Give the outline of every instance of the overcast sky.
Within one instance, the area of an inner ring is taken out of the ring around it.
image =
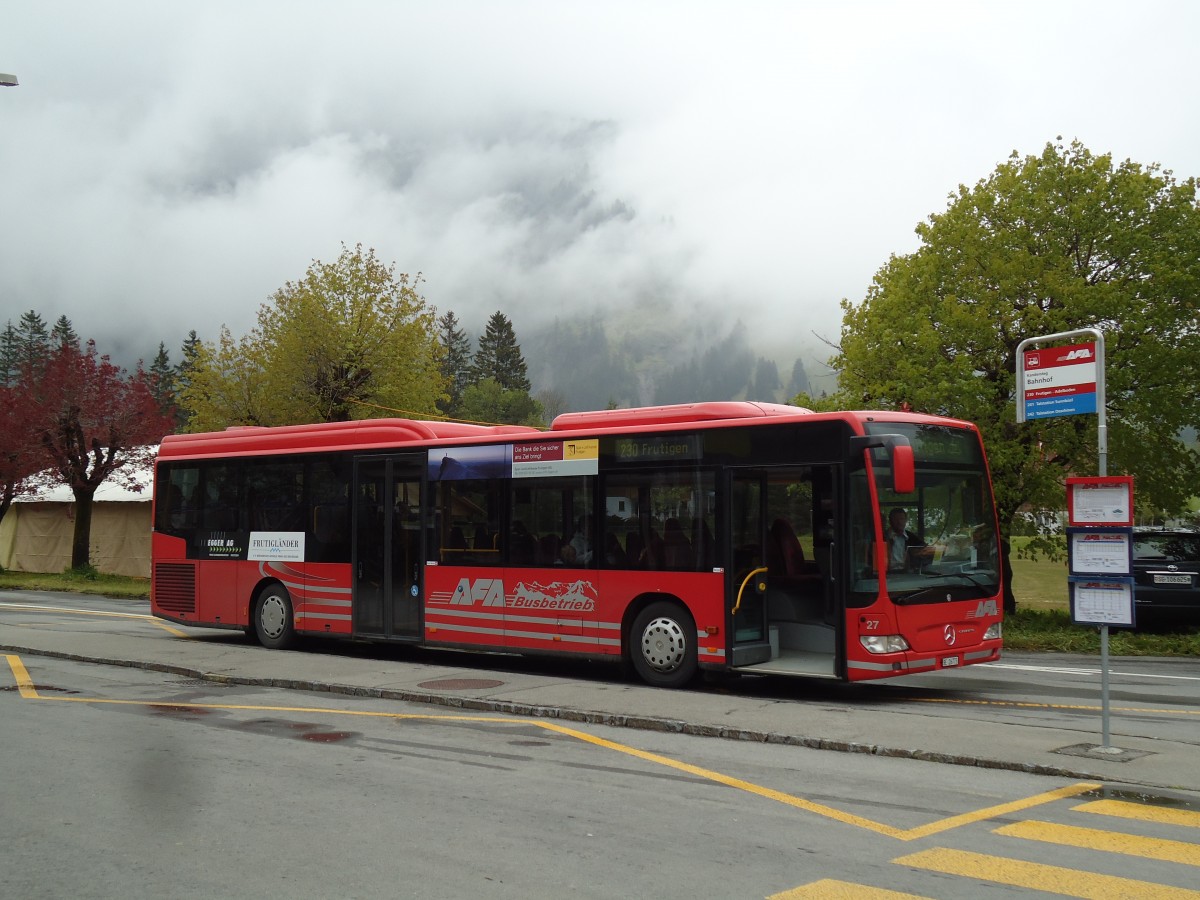
[[[551,316],[652,304],[680,317],[692,306],[737,317],[786,364],[818,334],[837,337],[840,298],[860,299],[887,257],[916,249],[915,224],[945,207],[949,192],[986,177],[1013,151],[1033,155],[1059,135],[1120,159],[1162,164],[1181,178],[1200,174],[1200,83],[1195,62],[1200,10],[1196,2],[754,2],[360,0],[356,2],[64,2],[6,3],[0,13],[0,72],[18,75],[20,87],[0,89],[0,325],[34,308],[50,322],[62,313],[116,359],[151,357],[162,339],[175,360],[189,328],[212,341],[223,323],[240,337],[273,291],[359,242],[402,271],[424,273],[423,295],[479,333],[488,314],[501,308],[520,331]]]

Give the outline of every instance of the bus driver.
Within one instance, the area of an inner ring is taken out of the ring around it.
[[[925,545],[918,536],[906,530],[907,514],[903,508],[895,507],[889,512],[888,547],[888,572],[907,572],[918,571],[922,563],[933,556],[933,549]]]

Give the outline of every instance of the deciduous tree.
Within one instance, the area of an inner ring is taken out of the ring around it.
[[[313,262],[302,281],[285,283],[259,311],[257,328],[238,341],[223,328],[220,346],[209,346],[198,355],[180,400],[189,413],[188,430],[195,431],[235,424],[279,425],[357,419],[396,414],[436,414],[438,401],[444,397],[441,358],[434,312],[415,289],[421,278],[400,274],[360,246],[345,248],[335,263]]]
[[[1194,178],[1180,182],[1159,168],[1095,155],[1075,142],[1048,144],[1039,156],[1013,156],[985,179],[952,195],[946,210],[918,226],[921,245],[914,253],[894,257],[877,273],[862,303],[843,302],[844,315],[838,353],[830,362],[840,373],[840,393],[832,402],[855,407],[907,408],[969,419],[979,423],[987,443],[1002,526],[1007,527],[1022,504],[1062,509],[1064,475],[1097,473],[1096,417],[1082,415],[1015,424],[1015,350],[1021,339],[1095,326],[1106,335],[1110,473],[1134,473],[1139,495],[1168,510],[1178,509],[1200,482],[1200,457],[1176,438],[1185,427],[1200,425],[1200,325],[1200,217]]]
[[[266,407],[265,377],[256,332],[237,340],[226,326],[221,327],[216,344],[199,343],[193,346],[187,369],[187,382],[179,390],[177,395],[182,413],[186,415],[185,428],[192,433],[220,430],[231,425],[260,425],[283,424],[272,421],[270,412]]]
[[[93,501],[96,489],[107,480],[114,479],[137,491],[141,487],[133,476],[137,466],[149,464],[163,435],[173,430],[173,420],[162,414],[152,393],[149,376],[140,368],[132,375],[112,364],[108,357],[99,355],[94,342],[89,341],[84,349],[68,341],[51,350],[40,367],[29,367],[24,371],[22,389],[27,391],[27,432],[35,443],[42,460],[71,491],[75,499],[75,516],[71,558],[72,569],[88,567]]]
[[[15,499],[32,488],[28,478],[38,472],[42,464],[42,458],[29,430],[30,413],[27,394],[19,384],[0,384],[0,522],[4,518]]]
[[[540,427],[544,425],[542,406],[526,391],[505,388],[492,378],[486,378],[466,388],[460,406],[460,416],[463,420],[488,424],[508,424]]]

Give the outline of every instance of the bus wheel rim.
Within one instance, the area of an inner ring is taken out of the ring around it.
[[[277,637],[283,632],[285,624],[285,609],[282,600],[277,596],[272,595],[264,599],[260,615],[260,620],[264,633],[273,638]]]
[[[661,673],[673,672],[682,665],[686,657],[687,644],[685,635],[678,622],[669,618],[657,618],[648,623],[642,635],[641,645],[644,661],[654,670]]]

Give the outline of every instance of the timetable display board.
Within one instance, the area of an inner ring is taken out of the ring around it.
[[[1133,627],[1135,623],[1132,526],[1134,497],[1132,476],[1067,478],[1068,524],[1067,532],[1069,593],[1072,621],[1078,624]]]
[[[1067,528],[1069,575],[1079,575],[1132,576],[1132,530],[1127,528]]]
[[[1071,620],[1078,624],[1134,627],[1135,623],[1133,596],[1133,582],[1132,578],[1106,579],[1073,576],[1069,578]]]
[[[1098,477],[1071,477],[1067,479],[1068,524],[1072,526],[1111,526],[1132,527],[1134,510],[1133,476],[1102,476]]]

